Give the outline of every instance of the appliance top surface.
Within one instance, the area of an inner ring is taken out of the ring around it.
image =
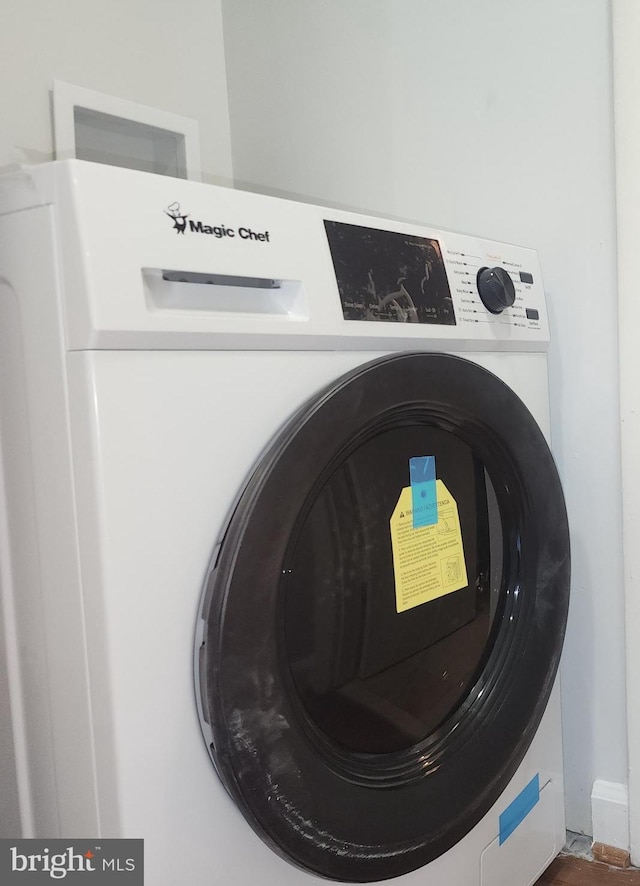
[[[302,349],[397,350],[406,349],[540,351],[548,347],[549,328],[541,271],[535,250],[428,227],[81,161],[62,161],[24,169],[0,180],[0,217],[17,209],[51,207],[61,267],[61,288],[67,347],[72,350],[99,348]],[[39,246],[29,243],[28,260]]]

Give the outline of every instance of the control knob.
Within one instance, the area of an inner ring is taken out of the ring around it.
[[[515,300],[515,289],[514,284],[508,272],[502,267],[489,268],[485,266],[478,271],[476,282],[480,297],[484,305],[491,313],[498,314],[508,307],[512,306]]]

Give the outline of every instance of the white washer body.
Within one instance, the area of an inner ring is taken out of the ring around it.
[[[320,880],[284,862],[253,833],[217,778],[201,736],[193,685],[192,648],[201,590],[213,552],[243,482],[268,441],[301,402],[343,373],[381,354],[404,349],[458,352],[494,372],[519,395],[548,437],[547,316],[538,258],[533,251],[460,235],[136,172],[71,161],[20,172],[0,184],[0,425],[5,508],[0,526],[2,601],[22,837],[144,837],[146,882],[151,886],[227,884],[302,885]],[[533,743],[502,798],[456,846],[420,870],[398,878],[403,886],[529,886],[565,843],[559,697],[557,684]],[[437,238],[441,245],[457,318],[456,326],[344,321],[322,221],[328,219]],[[496,317],[485,310],[472,286],[480,265],[506,266],[516,281],[516,304]],[[162,281],[160,269],[281,280],[280,289],[241,289]],[[506,842],[499,846],[499,815],[538,772],[541,799]],[[183,234],[174,225],[175,203],[188,220]]]

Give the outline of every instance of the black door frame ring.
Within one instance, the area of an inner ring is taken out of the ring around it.
[[[256,832],[280,855],[304,870],[338,881],[367,882],[398,876],[425,865],[457,843],[482,819],[512,778],[535,735],[554,684],[565,631],[569,589],[569,537],[565,505],[558,474],[545,438],[526,406],[503,380],[469,360],[444,354],[402,353],[372,361],[341,377],[301,407],[270,444],[239,497],[203,594],[204,640],[197,654],[199,704],[209,753],[226,788]],[[467,443],[483,462],[494,486],[504,532],[503,606],[483,670],[460,705],[433,732],[409,748],[384,754],[363,754],[345,750],[319,731],[301,704],[283,652],[283,565],[300,517],[337,464],[366,437],[405,423],[443,428]]]

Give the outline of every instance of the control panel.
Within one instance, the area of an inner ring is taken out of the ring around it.
[[[536,254],[531,250],[451,233],[431,232],[420,228],[388,230],[350,222],[325,219],[324,223],[340,298],[344,320],[353,321],[416,324],[432,327],[429,334],[437,338],[448,337],[445,327],[457,327],[449,332],[465,338],[484,338],[480,325],[495,338],[534,338],[547,335],[545,306]]]

